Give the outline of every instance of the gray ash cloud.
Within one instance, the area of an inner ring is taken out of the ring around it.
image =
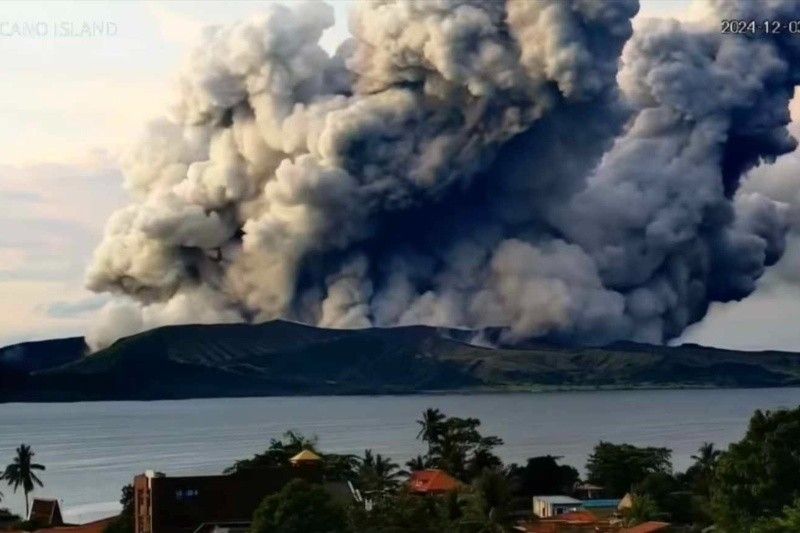
[[[168,118],[153,124],[126,160],[126,177],[134,202],[111,217],[87,275],[89,289],[123,296],[105,309],[88,339],[99,348],[119,337],[157,325],[192,322],[262,321],[280,317],[335,328],[424,324],[500,331],[499,342],[515,342],[541,336],[577,343],[600,343],[623,339],[663,343],[703,317],[710,302],[740,299],[751,292],[765,268],[782,257],[788,220],[786,206],[757,192],[737,193],[743,173],[796,147],[787,130],[788,106],[800,68],[798,44],[783,37],[720,35],[717,31],[657,20],[632,33],[631,19],[639,9],[636,1],[494,1],[366,1],[352,14],[350,39],[331,58],[316,42],[333,21],[332,9],[320,3],[273,7],[267,16],[208,30],[180,73],[178,101]],[[713,2],[719,17],[800,18],[800,4],[789,1],[764,4],[755,15],[750,2]]]

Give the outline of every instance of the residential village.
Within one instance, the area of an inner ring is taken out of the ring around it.
[[[428,445],[428,452],[405,463],[405,468],[367,449],[362,456],[322,453],[316,439],[289,431],[280,439],[273,439],[263,453],[236,462],[219,475],[173,476],[151,470],[135,475],[122,492],[122,514],[84,524],[66,523],[58,500],[34,497],[25,519],[0,510],[0,529],[8,533],[306,533],[415,532],[626,533],[744,531],[777,533],[795,531],[800,475],[792,469],[794,491],[769,511],[759,504],[752,506],[765,514],[747,516],[740,500],[745,483],[770,483],[740,468],[754,457],[738,457],[739,451],[764,440],[764,431],[784,432],[785,426],[798,427],[800,411],[756,412],[744,440],[724,452],[707,443],[693,457],[695,464],[684,473],[673,473],[669,449],[599,442],[586,463],[586,478],[581,480],[575,467],[560,464],[556,456],[532,457],[523,465],[505,465],[492,451],[503,443],[499,437],[482,435],[478,419],[450,417],[436,409],[427,409],[420,418],[418,438]],[[24,491],[27,509],[28,498],[41,483],[44,466],[33,462],[34,451],[23,445],[13,463],[3,472],[3,485]],[[727,491],[726,484],[738,483],[736,491]],[[762,461],[766,455],[755,451]]]

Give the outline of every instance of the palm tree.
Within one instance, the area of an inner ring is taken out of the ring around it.
[[[440,438],[442,429],[441,424],[447,418],[438,408],[427,408],[422,415],[422,419],[416,422],[422,427],[418,433],[417,438],[427,442],[430,454],[432,447]]]
[[[420,455],[418,455],[405,463],[405,465],[411,472],[416,471],[425,470],[427,467],[427,463],[424,457]]]
[[[383,491],[389,489],[393,489],[398,486],[401,473],[398,465],[380,454],[375,454],[369,449],[364,451],[364,456],[359,467],[358,474],[360,484],[364,490],[371,491]]]
[[[714,444],[710,442],[704,442],[699,449],[697,455],[692,455],[691,457],[703,472],[710,472],[714,467],[718,459],[722,452],[720,450],[716,449]]]
[[[35,454],[28,445],[22,444],[16,450],[16,455],[12,463],[7,466],[2,477],[15,492],[22,486],[25,496],[25,502],[26,518],[29,513],[29,493],[32,492],[37,484],[42,487],[43,483],[35,473],[35,471],[44,471],[45,467],[41,464],[33,463],[32,460]]]
[[[401,474],[400,473],[399,465],[391,461],[391,459],[377,454],[375,457],[374,469],[378,481],[381,487],[386,488],[395,488],[399,483],[398,478]]]
[[[688,480],[689,478],[694,485],[693,492],[709,497],[711,482],[720,456],[722,452],[715,448],[714,444],[706,441],[699,449],[697,454],[690,457],[696,462],[686,471]]]
[[[472,523],[480,533],[501,533],[507,531],[510,520],[508,512],[508,503],[511,498],[511,490],[509,482],[504,473],[498,469],[486,469],[472,482],[471,501],[467,509],[467,521]]]

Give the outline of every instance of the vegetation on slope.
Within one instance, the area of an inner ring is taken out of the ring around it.
[[[330,330],[281,321],[258,324],[193,325],[164,327],[128,337],[95,354],[84,356],[85,348],[80,338],[29,344],[0,349],[0,401],[31,400],[136,399],[303,394],[405,393],[439,390],[520,389],[604,387],[612,388],[686,386],[786,386],[800,383],[800,354],[774,352],[748,353],[693,346],[667,347],[625,343],[604,347],[565,347],[537,343],[518,348],[489,348],[468,344],[470,332],[418,326],[386,329]]]

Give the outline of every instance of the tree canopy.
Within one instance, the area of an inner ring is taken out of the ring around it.
[[[568,494],[572,492],[575,484],[579,481],[579,472],[573,466],[557,464],[560,457],[548,455],[529,458],[524,466],[512,465],[509,469],[510,476],[515,480],[516,492],[521,495],[528,496],[551,494]]]
[[[312,484],[303,480],[297,479],[290,482],[279,492],[264,499],[254,513],[250,533],[346,533],[348,529],[347,517],[344,509],[333,501],[328,493],[319,485]]]
[[[316,436],[309,437],[290,429],[284,433],[281,439],[271,439],[268,448],[263,452],[256,454],[251,458],[239,460],[223,471],[227,474],[234,474],[249,470],[264,468],[288,467],[292,457],[304,450],[312,451],[322,458],[325,478],[331,481],[352,481],[356,479],[359,460],[355,455],[345,454],[323,454],[318,449],[318,440]]]
[[[800,408],[770,412],[756,411],[750,421],[747,433],[740,442],[732,444],[727,451],[721,455],[716,465],[711,483],[712,506],[717,523],[732,531],[749,531],[756,521],[779,516],[800,497]]]
[[[800,529],[800,499],[796,499],[792,505],[784,507],[782,513],[778,516],[767,518],[762,518],[755,522],[751,529],[751,533],[797,533]]]
[[[658,447],[639,447],[629,444],[614,444],[609,442],[601,441],[595,447],[587,462],[586,468],[589,482],[603,486],[610,496],[620,497],[629,491],[634,484],[643,480],[650,474],[659,472],[671,474],[672,470],[671,457],[671,449]]]
[[[271,439],[268,447],[264,452],[259,453],[248,459],[237,460],[233,465],[225,469],[224,473],[230,474],[252,469],[271,467],[288,466],[290,458],[305,449],[316,452],[317,441],[316,437],[307,437],[290,429],[284,433],[282,439]]]
[[[382,492],[395,489],[399,486],[401,473],[398,465],[380,454],[375,454],[370,450],[365,450],[364,454],[357,469],[357,473],[358,485],[363,492]]]
[[[135,529],[134,518],[134,490],[132,484],[126,484],[121,490],[121,494],[119,502],[122,507],[120,514],[105,528],[104,533],[133,533]]]
[[[426,457],[411,461],[410,465],[423,465],[428,468],[439,468],[462,480],[468,481],[478,476],[486,469],[495,469],[502,466],[502,462],[493,452],[494,448],[503,444],[503,440],[496,436],[483,436],[479,430],[481,423],[477,418],[446,417],[439,409],[427,409],[419,423],[421,427],[417,437],[428,444],[428,452]]]

